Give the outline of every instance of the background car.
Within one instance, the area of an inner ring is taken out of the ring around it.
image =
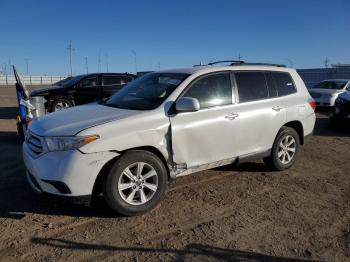
[[[350,126],[350,91],[345,91],[339,95],[335,102],[335,111],[330,117],[330,123],[331,127],[335,128],[338,127],[346,127]]]
[[[335,105],[335,101],[339,94],[345,91],[346,90],[350,90],[350,80],[348,79],[329,79],[331,80],[326,80],[319,83],[309,90],[310,95],[312,96],[316,103],[316,106],[328,107],[332,107]]]
[[[135,79],[136,75],[125,73],[97,73],[93,74],[88,74],[75,76],[69,79],[65,79],[58,84],[47,88],[38,89],[31,92],[30,97],[45,97],[45,107],[48,112],[53,112],[76,105],[88,103],[100,100],[109,97],[121,88],[125,84]]]

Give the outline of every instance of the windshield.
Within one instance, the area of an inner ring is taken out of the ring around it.
[[[321,82],[315,85],[313,88],[326,89],[332,89],[336,90],[339,89],[343,89],[345,86],[347,82],[345,81],[323,81],[325,82]]]
[[[119,91],[106,101],[105,105],[111,106],[124,109],[139,110],[149,110],[154,109],[161,105],[165,100],[190,74],[172,73],[149,73],[129,83],[125,86]]]
[[[68,77],[66,78],[61,80],[53,84],[53,85],[60,86],[61,86],[68,81],[74,77]]]
[[[80,75],[72,77],[66,81],[63,81],[61,84],[60,82],[60,86],[65,87],[73,86],[74,85],[84,77],[86,75]]]

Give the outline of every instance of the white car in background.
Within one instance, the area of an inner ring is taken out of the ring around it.
[[[347,90],[350,91],[350,80],[348,79],[332,79],[328,80],[325,80],[315,85],[313,88],[309,89],[309,92],[315,101],[317,106],[328,107],[332,107],[335,105],[335,101],[339,94],[340,94]]]

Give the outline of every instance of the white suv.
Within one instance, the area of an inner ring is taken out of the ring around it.
[[[240,163],[262,158],[272,169],[281,170],[291,167],[296,159],[300,144],[304,144],[305,138],[312,134],[315,122],[314,102],[311,98],[302,80],[294,69],[275,66],[241,63],[228,66],[203,66],[150,73],[130,83],[106,101],[76,107],[49,114],[34,121],[30,124],[23,147],[23,156],[27,171],[27,178],[34,190],[52,195],[83,199],[102,193],[109,206],[116,211],[127,216],[136,215],[152,209],[164,195],[169,180],[198,171],[233,163]]]

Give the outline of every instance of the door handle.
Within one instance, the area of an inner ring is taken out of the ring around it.
[[[240,115],[235,113],[231,113],[225,116],[225,118],[229,120],[234,120],[235,119]]]
[[[283,109],[283,108],[279,106],[275,106],[271,108],[273,109],[271,110],[273,110],[277,112],[278,112]]]

